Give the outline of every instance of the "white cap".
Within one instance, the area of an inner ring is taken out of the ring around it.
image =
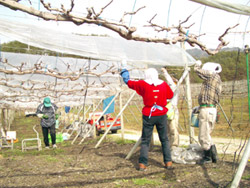
[[[152,84],[156,86],[162,84],[163,82],[162,80],[158,79],[158,71],[154,68],[148,68],[150,69],[146,69],[144,73],[145,73],[145,79],[144,81],[151,85],[152,85]]]
[[[222,70],[222,68],[220,64],[212,62],[209,62],[205,63],[202,67],[203,70],[207,70],[212,72],[215,73],[220,73]]]

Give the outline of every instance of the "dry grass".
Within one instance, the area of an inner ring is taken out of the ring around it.
[[[238,138],[245,138],[249,136],[250,130],[249,122],[248,103],[247,97],[239,98],[234,98],[231,102],[231,98],[225,98],[220,102],[223,110],[230,124],[227,121],[221,109],[218,106],[218,120],[215,126],[215,129],[212,134],[212,136],[229,138],[233,137]],[[142,119],[141,110],[142,106],[140,105],[133,104],[128,107],[130,108],[125,109],[124,114],[124,127],[127,129],[138,130],[140,131],[142,127]],[[180,113],[179,124],[179,133],[188,135],[188,117],[187,104],[185,100],[180,100],[178,108]],[[193,106],[198,106],[197,100],[193,100]],[[195,134],[197,135],[199,130],[198,128],[194,128]],[[232,131],[233,128],[233,133]]]

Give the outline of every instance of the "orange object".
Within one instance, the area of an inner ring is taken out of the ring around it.
[[[13,143],[17,143],[19,140],[16,138],[17,139],[13,140]],[[11,140],[7,140],[8,143],[11,143]]]
[[[105,127],[104,118],[105,116],[101,117],[99,121],[97,122],[96,122],[99,118],[101,116],[102,112],[96,112],[93,114],[91,113],[88,115],[92,116],[91,121],[90,119],[88,123],[92,125],[93,125],[95,121],[96,123],[96,128],[98,134],[99,132],[99,134],[104,132],[105,131]],[[113,125],[111,129],[112,134],[117,132],[117,130],[121,129],[121,121],[119,117]],[[110,114],[106,115],[106,120],[107,127],[111,127],[110,126],[113,122],[115,119],[110,116]]]

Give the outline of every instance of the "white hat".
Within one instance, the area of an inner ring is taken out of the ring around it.
[[[202,69],[205,70],[212,71],[210,72],[216,73],[220,73],[222,70],[222,68],[220,64],[212,62],[208,62],[204,64],[203,65]]]
[[[146,69],[145,72],[145,79],[144,81],[151,85],[152,85],[152,84],[156,86],[162,84],[163,82],[162,80],[158,79],[158,73],[156,69],[154,68],[148,68],[150,69]]]

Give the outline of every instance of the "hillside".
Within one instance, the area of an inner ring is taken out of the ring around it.
[[[209,55],[205,52],[197,48],[192,48],[194,49],[187,49],[186,51],[192,56],[196,59],[207,58]],[[238,48],[224,48],[220,51],[238,51]]]
[[[211,62],[215,62],[221,64],[222,68],[222,72],[220,73],[222,81],[244,80],[248,79],[247,78],[246,65],[246,54],[241,50],[236,49],[238,48],[225,48],[225,49],[218,53],[213,56],[209,56],[205,53],[200,50],[196,49],[187,50],[187,52],[191,54],[194,58],[198,60],[198,59],[202,61],[202,63]],[[179,79],[183,71],[183,69],[178,67],[167,67],[167,70],[168,68],[170,74]],[[192,68],[191,67],[190,81],[194,83],[200,83],[201,79],[194,73]]]

